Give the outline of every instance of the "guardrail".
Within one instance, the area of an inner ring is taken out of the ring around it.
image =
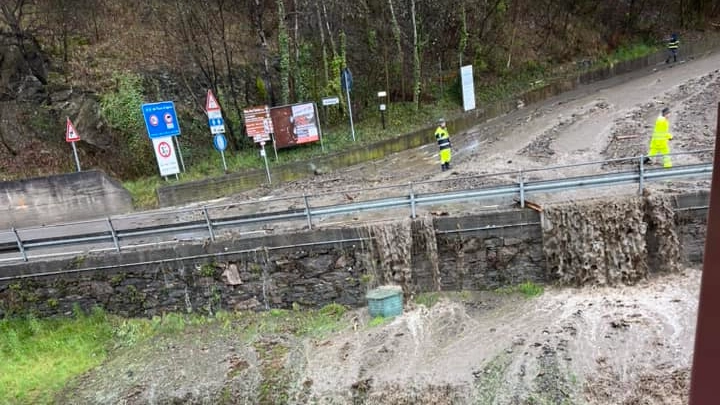
[[[417,207],[443,203],[452,203],[502,197],[518,198],[521,207],[525,207],[526,195],[530,193],[568,191],[582,188],[637,184],[640,193],[646,182],[693,176],[704,176],[712,173],[712,163],[689,164],[667,169],[662,168],[646,169],[643,155],[638,157],[591,162],[466,178],[482,183],[481,178],[516,177],[515,181],[492,186],[458,190],[418,192],[422,188],[438,188],[438,181],[351,190],[321,194],[284,197],[247,202],[173,210],[164,210],[35,228],[0,230],[0,262],[30,261],[29,250],[61,248],[61,251],[36,255],[31,258],[44,258],[73,255],[92,252],[111,251],[119,252],[123,249],[171,243],[188,236],[194,239],[209,239],[213,241],[221,231],[256,224],[268,225],[279,222],[304,221],[311,230],[315,220],[326,217],[361,212],[399,208],[409,208],[411,217],[417,217]],[[537,180],[526,180],[529,173],[561,171],[584,166],[594,166],[596,171],[601,167],[618,163],[635,165],[633,169],[625,171]],[[347,200],[342,203],[312,207],[310,200],[328,194],[344,195]],[[386,197],[388,189],[399,188],[405,190],[400,195]],[[367,200],[355,201],[348,193],[371,195]],[[83,251],[68,251],[69,246],[92,245]],[[236,215],[231,211],[243,212],[250,205],[255,212]],[[696,154],[711,151],[703,150],[677,154]],[[260,231],[247,229],[246,234]],[[154,225],[147,224],[161,221],[165,222]],[[381,195],[378,199],[372,195]]]

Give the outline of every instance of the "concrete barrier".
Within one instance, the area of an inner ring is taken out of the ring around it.
[[[129,212],[133,210],[131,195],[121,184],[100,171],[91,170],[75,173],[4,182],[0,182],[0,229],[8,229],[14,227],[28,227],[55,223],[76,221]]]

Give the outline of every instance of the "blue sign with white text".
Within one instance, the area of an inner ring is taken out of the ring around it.
[[[156,138],[170,136],[176,136],[180,135],[180,128],[173,102],[170,101],[145,104],[141,105],[148,136],[151,138]]]

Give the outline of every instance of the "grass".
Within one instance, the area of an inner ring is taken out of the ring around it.
[[[348,326],[343,317],[347,309],[340,304],[330,304],[319,310],[301,311],[289,311],[277,309],[258,313],[251,312],[243,313],[218,312],[213,316],[171,313],[149,319],[126,319],[109,315],[99,308],[86,315],[77,308],[73,317],[40,319],[32,316],[0,319],[0,404],[54,404],[54,398],[70,380],[99,365],[117,349],[131,348],[157,336],[175,336],[190,328],[201,328],[212,325],[229,332],[244,335],[249,343],[261,334],[287,333],[302,336],[321,337]]]
[[[0,363],[0,404],[13,403],[28,404],[51,403],[53,394],[61,389],[69,379],[99,365],[106,358],[108,345],[113,337],[112,326],[103,312],[97,311],[88,316],[77,315],[72,319],[52,319],[42,320],[32,317],[20,319],[5,319],[0,321],[0,351],[3,359]]]
[[[507,286],[498,288],[494,291],[499,294],[508,294],[519,293],[529,298],[535,297],[544,294],[544,287],[535,283],[531,281],[527,281],[513,286]]]

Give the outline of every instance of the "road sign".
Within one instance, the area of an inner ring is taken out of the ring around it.
[[[325,97],[323,98],[322,99],[322,104],[323,106],[327,106],[339,104],[339,97]]]
[[[171,101],[153,103],[141,105],[148,135],[151,139],[169,136],[176,136],[180,135],[180,128],[173,102]]]
[[[165,137],[158,137],[152,138],[153,145],[160,173],[161,176],[166,176],[180,173],[180,170],[173,143],[172,137],[167,136]]]
[[[205,110],[209,112],[212,111],[220,111],[221,109],[217,100],[210,89],[208,89],[206,100],[206,103]]]
[[[224,120],[222,117],[222,114],[220,110],[213,110],[207,111],[208,119],[208,123],[212,134],[225,133]]]
[[[74,126],[68,116],[66,123],[66,142],[75,142],[80,140],[80,138]]]
[[[213,139],[213,143],[216,150],[223,152],[227,147],[227,141],[226,137],[222,134],[216,134]]]

